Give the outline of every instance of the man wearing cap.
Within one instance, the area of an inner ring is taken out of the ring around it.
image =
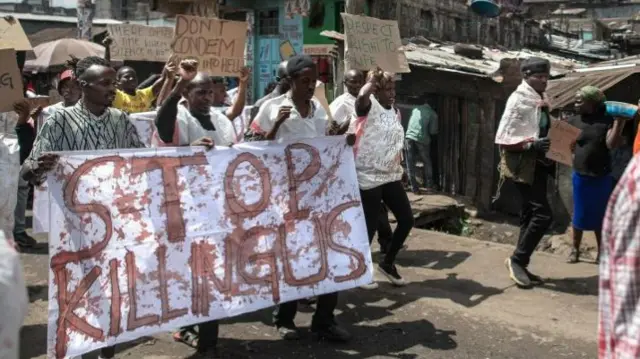
[[[66,70],[60,74],[57,86],[57,90],[64,100],[47,107],[42,110],[38,117],[38,121],[37,123],[39,129],[44,121],[56,111],[62,108],[72,106],[76,104],[80,98],[81,94],[80,88],[73,77],[73,70]]]
[[[520,287],[529,287],[542,282],[541,278],[529,272],[528,267],[530,258],[552,221],[552,213],[547,198],[547,184],[548,176],[553,174],[553,164],[544,157],[551,144],[547,137],[550,125],[549,110],[545,93],[550,74],[550,64],[548,60],[533,57],[523,61],[521,66],[523,81],[509,97],[494,141],[500,148],[501,157],[500,168],[501,175],[497,196],[498,198],[501,185],[505,179],[512,179],[522,199],[520,219],[520,233],[516,248],[512,256],[505,261],[511,279]]]

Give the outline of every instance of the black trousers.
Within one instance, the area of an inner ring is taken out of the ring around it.
[[[338,292],[318,296],[315,312],[312,319],[311,330],[321,330],[326,329],[335,324],[334,313],[338,300]],[[297,309],[298,301],[293,301],[291,302],[283,303],[277,306],[273,314],[274,324],[278,327],[294,327],[294,320],[297,313]]]
[[[518,242],[515,250],[511,258],[515,262],[526,268],[529,264],[531,256],[551,224],[552,220],[552,212],[547,199],[547,182],[550,169],[537,163],[535,171],[533,184],[515,183],[522,199],[522,206],[520,216],[520,230]]]
[[[380,245],[382,247],[384,246],[386,251],[386,246],[390,245],[393,233],[389,220],[388,213],[388,209],[383,202],[380,209],[380,216],[378,221],[377,232],[377,238]]]
[[[391,210],[397,221],[397,225],[389,243],[387,249],[384,259],[384,263],[389,264],[393,264],[398,253],[402,248],[407,237],[414,224],[414,219],[410,203],[401,181],[388,183],[371,189],[360,191],[370,244],[372,241],[381,219],[381,209],[382,201]]]

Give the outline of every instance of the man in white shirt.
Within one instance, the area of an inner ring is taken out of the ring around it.
[[[347,131],[352,118],[355,116],[355,101],[358,94],[364,83],[364,77],[362,71],[350,70],[345,73],[345,78],[344,83],[348,91],[339,96],[331,103],[330,108],[332,117],[335,124],[332,124],[332,130],[337,134],[342,134]]]

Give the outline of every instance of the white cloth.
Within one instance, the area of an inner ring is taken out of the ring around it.
[[[13,240],[14,214],[15,206],[16,208],[20,168],[20,157],[18,141],[16,135],[0,134],[0,173],[3,173],[0,177],[0,231],[4,231],[9,239]]]
[[[348,92],[346,92],[336,98],[330,105],[330,109],[333,120],[340,125],[348,121],[351,121],[355,116],[355,104],[356,98]]]
[[[289,118],[283,122],[278,131],[275,138],[277,140],[286,140],[306,138],[312,138],[321,136],[325,136],[326,132],[328,116],[325,110],[315,98],[311,100],[312,106],[311,113],[306,117],[302,117],[295,107],[289,95],[285,94],[267,101],[263,103],[252,125],[255,130],[260,133],[269,133],[276,123],[280,107],[285,106],[291,106],[292,108]]]
[[[5,359],[18,359],[20,343],[19,340],[19,332],[27,312],[28,298],[19,255],[11,245],[5,236],[6,232],[0,231],[0,271],[0,358]]]
[[[14,223],[14,212],[17,198],[18,184],[20,166],[19,161],[19,149],[17,138],[11,135],[0,134],[0,170],[3,174],[0,178],[0,299],[0,359],[17,359],[19,355],[19,331],[26,313],[28,303],[19,255],[12,246],[13,241],[12,234]]]
[[[509,97],[496,134],[495,143],[499,145],[512,145],[537,139],[539,135],[539,124],[541,116],[541,108],[544,104],[546,100],[546,96],[541,96],[529,85],[524,80],[513,93]]]
[[[176,119],[177,142],[174,134],[174,145],[181,146],[186,146],[203,137],[210,137],[217,146],[228,146],[235,143],[235,138],[233,125],[229,119],[221,112],[212,107],[210,110],[210,118],[215,129],[211,131],[204,129],[198,120],[192,115],[183,102],[178,104],[178,111]]]
[[[357,138],[356,167],[358,182],[361,190],[368,190],[389,183],[402,180],[403,170],[401,162],[404,143],[404,130],[399,115],[395,108],[386,109],[371,95],[371,108],[367,116],[355,120],[355,131]]]

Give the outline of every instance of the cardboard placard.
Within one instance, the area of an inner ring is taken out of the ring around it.
[[[112,59],[119,60],[167,62],[171,54],[171,45],[174,29],[171,27],[156,27],[132,24],[120,24],[116,25],[108,25],[107,30],[113,42],[110,48]]]
[[[183,15],[177,15],[172,50],[177,57],[177,61],[187,58],[196,58],[199,63],[199,70],[217,76],[237,76],[244,66],[244,55],[247,31],[247,22],[230,21],[217,19]]]
[[[573,143],[577,140],[581,132],[581,130],[571,125],[565,121],[557,120],[551,120],[551,125],[548,136],[550,140],[550,148],[545,157],[568,166],[572,166],[573,154],[571,147]]]
[[[334,136],[269,144],[256,142],[208,151],[194,147],[93,151],[59,152],[59,162],[47,179],[50,202],[48,358],[73,357],[104,347],[184,326],[238,315],[307,297],[346,290],[369,283],[373,280],[371,254],[357,181],[353,151],[342,136]],[[303,180],[296,171],[304,169],[309,175]],[[291,216],[304,210],[306,216]],[[64,198],[78,198],[72,203]]]
[[[345,34],[345,58],[350,68],[367,71],[379,67],[388,72],[397,73],[402,73],[411,72],[403,50],[397,21],[391,20],[382,20],[371,17],[340,13],[344,22]]]
[[[28,51],[32,50],[31,44],[18,19],[12,18],[11,22],[4,18],[0,18],[0,49],[12,48],[16,51]]]
[[[0,49],[0,64],[2,64],[2,69],[0,72],[0,112],[5,112],[12,111],[14,103],[24,98],[24,92],[22,80],[22,76],[19,70],[16,58],[16,51],[13,49]]]

